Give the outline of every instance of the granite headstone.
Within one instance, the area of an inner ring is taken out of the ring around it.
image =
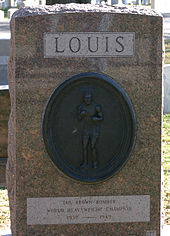
[[[13,14],[11,25],[11,50],[9,64],[9,84],[11,103],[11,112],[9,126],[9,157],[7,165],[7,181],[10,203],[12,230],[13,235],[112,235],[116,236],[139,235],[160,235],[161,195],[161,139],[162,95],[162,17],[152,10],[102,5],[65,4],[46,7],[30,8],[21,9]]]

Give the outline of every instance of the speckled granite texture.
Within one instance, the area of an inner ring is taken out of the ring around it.
[[[9,82],[11,101],[11,112],[9,126],[9,157],[7,167],[7,181],[9,193],[13,236],[34,236],[75,235],[79,236],[94,235],[101,236],[105,235],[124,236],[130,235],[145,236],[147,231],[156,231],[158,236],[160,232],[161,150],[162,80],[162,17],[153,11],[103,6],[78,5],[70,4],[68,5],[59,5],[33,9],[29,8],[22,9],[14,13],[11,23],[12,38],[9,65]],[[82,72],[93,72],[102,73],[111,77],[124,89],[131,99],[135,110],[137,121],[137,136],[135,148],[129,160],[124,167],[110,179],[99,184],[91,185],[80,184],[64,176],[54,168],[50,161],[42,140],[41,129],[42,116],[45,105],[52,91],[64,81],[72,76]],[[26,202],[27,198],[48,197],[99,196],[150,195],[151,203],[150,212],[150,222],[130,223],[114,223],[70,225],[27,225],[27,207]],[[53,33],[60,32],[101,32],[99,31],[118,32],[135,32],[135,57],[121,58],[43,58],[43,32],[49,32]]]

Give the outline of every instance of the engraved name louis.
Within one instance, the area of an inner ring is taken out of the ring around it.
[[[71,32],[64,32],[59,33],[44,33],[44,57],[48,58],[53,57],[74,57],[78,56],[85,57],[113,57],[130,56],[134,56],[134,37],[135,37],[133,32],[120,32],[122,33],[114,32]]]
[[[69,41],[68,40],[68,45],[64,45],[63,47],[59,47],[61,46],[62,39],[61,37],[57,37],[55,38],[56,42],[56,53],[64,53],[66,49],[67,46],[71,53],[79,53],[77,52],[81,51],[82,45],[83,45],[81,39],[78,37],[71,37]],[[109,38],[110,37],[103,37],[105,38],[99,37],[94,37],[90,36],[92,37],[87,37],[87,41],[86,46],[88,51],[92,53],[96,53],[104,42],[104,46],[103,48],[105,52],[109,52],[111,48],[109,42]],[[119,53],[123,52],[125,50],[124,41],[124,37],[120,36],[117,36],[115,39],[115,43],[114,41],[115,46],[114,50]],[[112,42],[110,42],[110,43],[114,43]]]

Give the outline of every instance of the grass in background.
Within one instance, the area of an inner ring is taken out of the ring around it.
[[[164,204],[165,220],[165,224],[169,224],[170,226],[170,114],[166,115],[164,115],[163,120],[163,161],[164,179]],[[165,42],[165,57],[164,64],[170,64],[170,39],[166,39]]]
[[[163,157],[163,162],[164,180],[164,204],[165,220],[165,224],[169,224],[170,226],[170,114],[166,114],[168,115],[164,115],[163,120]]]
[[[10,227],[10,219],[9,204],[7,192],[8,191],[4,188],[0,188],[0,231]]]
[[[168,40],[165,40],[165,55],[164,64],[170,64],[170,39],[166,39]]]

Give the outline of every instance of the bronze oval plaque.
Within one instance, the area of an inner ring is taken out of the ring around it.
[[[76,180],[91,183],[107,179],[123,166],[129,157],[134,145],[136,130],[136,123],[135,114],[131,103],[127,95],[119,85],[113,80],[104,75],[87,72],[74,76],[63,83],[54,91],[49,100],[45,109],[43,120],[43,137],[46,148],[51,159],[55,166],[68,176]]]

